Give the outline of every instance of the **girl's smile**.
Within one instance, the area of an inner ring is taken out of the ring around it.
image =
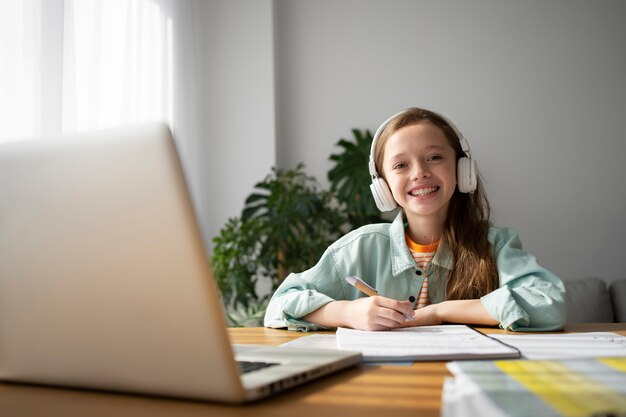
[[[412,196],[421,198],[429,196],[436,192],[441,188],[437,186],[435,187],[423,187],[414,189],[409,192]]]

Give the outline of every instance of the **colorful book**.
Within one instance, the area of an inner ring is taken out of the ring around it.
[[[442,411],[442,417],[455,417],[485,415],[493,416],[524,417],[563,416],[572,417],[615,416],[626,416],[626,357],[560,360],[514,360],[451,362],[447,365],[454,377],[447,380],[444,385]]]

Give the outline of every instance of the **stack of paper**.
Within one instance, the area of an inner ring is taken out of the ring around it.
[[[559,360],[473,361],[449,363],[448,367],[456,378],[448,380],[444,383],[442,417],[458,417],[483,415],[519,417],[566,416],[620,416],[626,414],[626,357],[621,357]]]

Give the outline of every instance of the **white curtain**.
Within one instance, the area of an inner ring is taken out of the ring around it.
[[[203,68],[206,54],[202,40],[204,21],[199,9],[206,11],[202,0],[0,0],[0,143],[40,136],[56,136],[62,133],[106,128],[152,121],[165,121],[172,128],[194,203],[201,201],[202,178],[200,149],[205,129],[202,116],[204,83]],[[202,216],[206,209],[195,207]]]
[[[273,36],[273,2],[269,0],[0,0],[0,147],[12,140],[37,136],[51,136],[74,130],[95,129],[158,119],[168,122],[172,129],[207,247],[227,219],[239,211],[247,193],[275,162],[276,141]]]
[[[187,79],[190,75],[187,65],[178,64],[178,71],[174,64],[175,42],[179,45],[193,44],[187,37],[193,36],[193,1],[178,0],[0,0],[0,142],[20,138],[110,127],[159,120],[174,125],[174,86],[181,83],[174,79],[174,75]],[[174,16],[180,28],[174,40]],[[190,90],[177,92],[187,94]]]
[[[63,92],[62,96],[63,110],[62,131],[71,131],[114,126],[145,121],[161,120],[172,121],[172,19],[154,0],[66,0],[64,4]]]
[[[0,18],[0,140],[17,137],[37,135],[42,131],[42,103],[43,99],[42,72],[42,57],[44,49],[42,45],[42,13],[43,3],[39,1],[30,1],[2,0]]]

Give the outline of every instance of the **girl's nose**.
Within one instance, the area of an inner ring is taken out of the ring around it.
[[[430,176],[430,172],[427,167],[425,163],[416,163],[413,170],[411,178],[412,180],[416,180]]]

